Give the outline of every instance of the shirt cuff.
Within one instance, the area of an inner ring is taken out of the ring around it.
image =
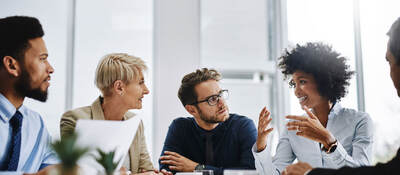
[[[255,143],[252,148],[252,151],[255,158],[256,156],[259,160],[263,158],[269,157],[269,153],[266,147],[264,150],[263,150],[259,152],[257,152],[257,146]]]
[[[337,164],[342,161],[341,160],[345,159],[345,158],[348,154],[346,150],[344,148],[338,140],[337,143],[337,147],[335,151],[331,153],[329,153],[329,154],[324,151],[322,153],[324,159],[326,159],[330,160],[334,162],[334,164]]]

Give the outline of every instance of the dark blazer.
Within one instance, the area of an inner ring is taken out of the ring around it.
[[[399,175],[400,173],[400,149],[398,149],[397,154],[392,160],[386,163],[378,163],[377,165],[373,166],[368,166],[355,168],[345,167],[336,170],[332,169],[324,169],[320,168],[314,169],[307,174],[308,175]]]

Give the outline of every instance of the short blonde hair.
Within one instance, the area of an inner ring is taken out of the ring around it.
[[[96,69],[95,80],[95,84],[101,91],[105,96],[109,92],[109,88],[112,86],[115,81],[120,80],[127,84],[134,80],[139,80],[139,75],[142,71],[147,69],[147,67],[142,59],[134,56],[129,55],[125,53],[112,53],[104,56],[100,61]]]

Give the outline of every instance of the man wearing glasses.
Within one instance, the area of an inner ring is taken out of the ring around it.
[[[216,175],[222,174],[224,169],[255,169],[254,160],[251,150],[252,145],[256,142],[257,130],[252,120],[246,117],[235,114],[230,114],[226,101],[228,97],[228,90],[224,90],[220,88],[219,83],[221,76],[216,70],[203,68],[184,76],[182,80],[178,95],[184,107],[194,117],[180,118],[175,119],[170,126],[166,137],[160,159],[160,169],[165,169],[174,172],[191,172],[195,170],[213,170]]]

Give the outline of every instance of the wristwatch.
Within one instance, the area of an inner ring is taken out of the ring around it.
[[[325,148],[322,144],[322,146],[321,150],[327,152],[325,153],[329,154],[335,151],[337,147],[337,139],[335,142],[329,145],[329,148]]]
[[[205,165],[201,164],[198,164],[195,168],[195,170],[204,170],[205,169]]]

